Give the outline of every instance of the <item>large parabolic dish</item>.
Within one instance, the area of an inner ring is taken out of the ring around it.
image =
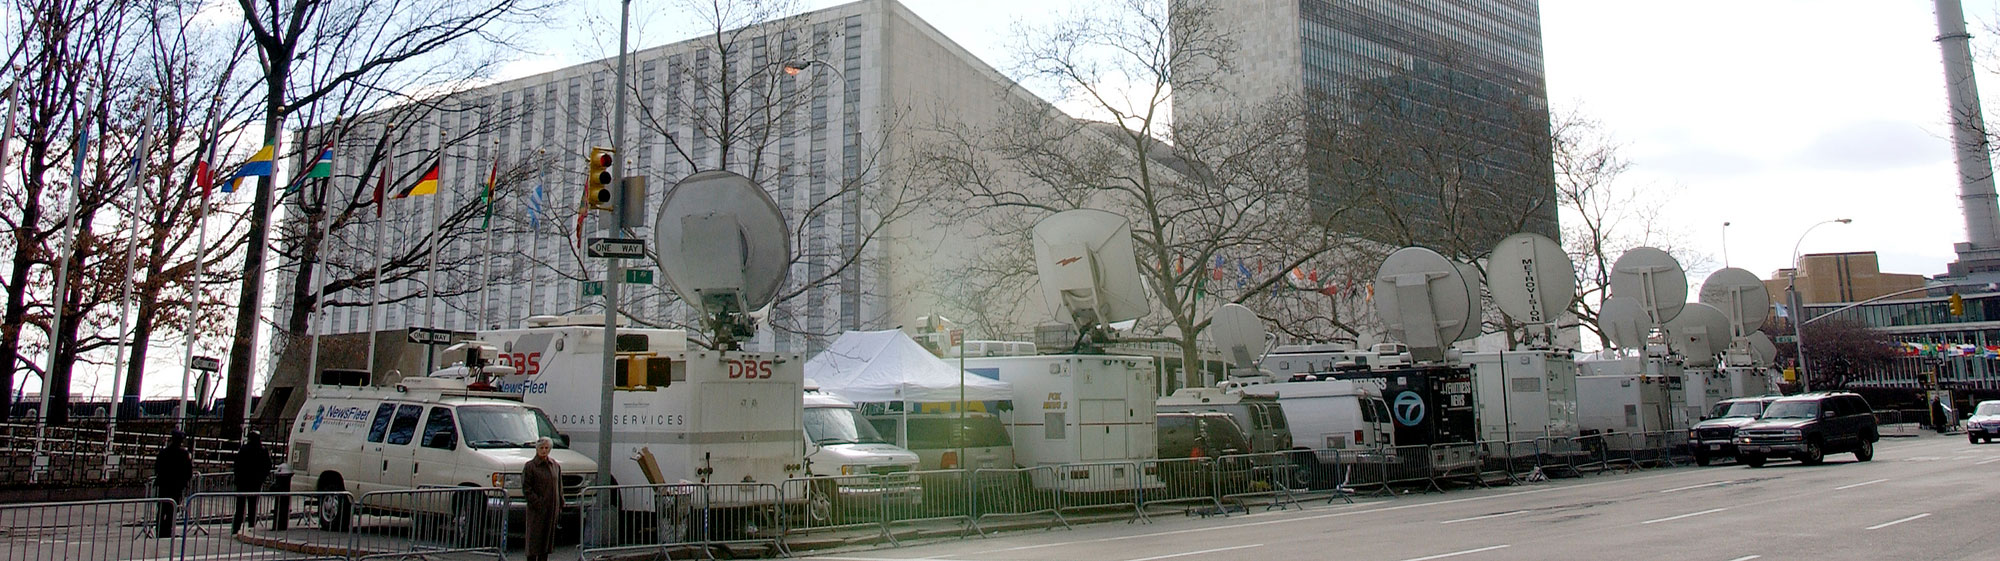
[[[1390,254],[1378,269],[1374,282],[1374,302],[1390,336],[1408,345],[1416,360],[1438,360],[1443,358],[1443,349],[1453,343],[1478,333],[1477,277],[1468,279],[1459,266],[1434,251],[1419,247],[1404,247]]]
[[[1096,209],[1077,209],[1057,213],[1044,218],[1033,227],[1032,233],[1039,280],[1046,303],[1052,312],[1073,323],[1084,333],[1142,317],[1149,311],[1149,301],[1137,267],[1133,242],[1127,220],[1121,215]]]
[[[747,322],[741,315],[770,304],[787,277],[791,255],[790,233],[778,206],[762,188],[744,176],[725,171],[704,171],[689,176],[672,186],[659,208],[654,226],[655,246],[665,278],[680,297],[711,317],[740,316],[726,321]]]
[[[1654,325],[1664,325],[1674,319],[1686,305],[1688,287],[1683,268],[1673,257],[1664,251],[1650,247],[1639,247],[1627,251],[1615,261],[1611,274],[1612,293],[1617,296],[1632,298],[1649,317]]]

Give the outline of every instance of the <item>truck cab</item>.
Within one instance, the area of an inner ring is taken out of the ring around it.
[[[922,491],[914,475],[905,475],[917,468],[918,455],[891,443],[861,416],[853,403],[818,390],[817,385],[807,381],[803,399],[803,423],[806,465],[809,476],[828,478],[815,491],[836,506],[876,503],[883,500],[912,505],[921,501]]]

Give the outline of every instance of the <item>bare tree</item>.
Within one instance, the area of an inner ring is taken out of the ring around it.
[[[1803,327],[1807,365],[1806,371],[1812,388],[1840,388],[1867,375],[1885,370],[1897,360],[1900,344],[1887,334],[1868,326],[1865,322],[1845,317],[1831,317],[1812,321]],[[1778,362],[1782,364],[1797,364],[1799,344],[1778,345]],[[1791,333],[1790,324],[1771,316],[1760,329],[1767,333]]]
[[[470,2],[451,0],[297,0],[262,3],[238,0],[237,5],[264,67],[261,83],[263,102],[261,137],[267,145],[277,141],[288,118],[358,84],[382,85],[388,75],[422,76],[422,71],[451,61],[480,69],[513,38],[495,24],[529,21],[544,14],[555,4],[532,0],[485,0]],[[269,177],[256,187],[248,226],[252,236],[246,251],[226,381],[225,419],[243,418],[250,388],[250,370],[255,354],[255,337],[274,191]],[[414,80],[408,83],[430,88],[434,81]],[[423,97],[419,91],[393,92],[411,97]],[[236,437],[234,429],[224,436]]]
[[[942,184],[954,186],[960,212],[949,218],[983,229],[984,246],[1026,248],[1027,230],[1044,215],[1075,208],[1098,208],[1129,218],[1140,272],[1157,310],[1121,341],[1171,343],[1179,348],[1185,385],[1200,385],[1198,342],[1214,308],[1228,301],[1262,305],[1292,270],[1340,260],[1351,239],[1321,225],[1306,194],[1300,100],[1281,97],[1266,102],[1171,114],[1170,89],[1216,88],[1215,79],[1228,69],[1235,42],[1205,3],[1126,0],[1076,12],[1048,28],[1027,30],[1017,41],[1022,79],[1051,85],[1067,101],[1104,116],[1108,122],[1078,121],[1037,100],[1016,100],[986,128],[946,122],[928,153]],[[980,272],[954,298],[965,313],[974,314],[995,303],[1034,301],[1031,259],[1025,251],[985,253],[964,269]],[[989,312],[969,320],[995,334],[1021,332],[1020,318],[1003,318]],[[1320,219],[1334,218],[1341,212],[1322,206]],[[1228,282],[1213,278],[1218,270],[1228,271]]]

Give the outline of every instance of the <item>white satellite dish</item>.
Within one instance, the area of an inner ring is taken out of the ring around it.
[[[1462,320],[1459,324],[1463,327],[1453,342],[1475,338],[1481,333],[1483,321],[1483,300],[1481,289],[1485,279],[1476,265],[1454,261],[1453,264],[1457,269],[1465,288],[1468,305]]]
[[[1731,323],[1721,310],[1705,303],[1690,303],[1667,328],[1670,347],[1682,355],[1687,366],[1704,367],[1715,365],[1717,355],[1725,351],[1734,339]]]
[[[1699,293],[1699,302],[1718,308],[1731,321],[1735,335],[1740,337],[1756,331],[1762,324],[1769,312],[1769,294],[1762,280],[1749,271],[1738,268],[1725,268],[1710,274],[1703,283]]]
[[[1209,328],[1210,336],[1222,354],[1234,369],[1255,371],[1258,361],[1264,353],[1266,331],[1262,320],[1255,312],[1240,304],[1230,303],[1224,305],[1214,313]]]
[[[1744,337],[1748,340],[1754,364],[1758,366],[1768,366],[1775,363],[1777,356],[1777,348],[1769,336],[1761,332],[1754,332]]]
[[[1612,296],[1604,301],[1600,307],[1598,318],[1599,327],[1614,347],[1622,349],[1643,349],[1645,343],[1653,326],[1651,319],[1641,308],[1635,299],[1619,296]]]
[[[655,248],[664,275],[679,296],[702,311],[707,325],[722,348],[755,332],[749,313],[769,305],[785,281],[791,257],[790,235],[784,218],[775,202],[759,185],[745,177],[726,171],[703,171],[684,178],[667,192],[654,222]]]
[[[1390,254],[1377,271],[1374,283],[1377,310],[1390,335],[1408,346],[1414,360],[1439,360],[1443,358],[1443,348],[1476,333],[1478,320],[1476,284],[1469,284],[1460,267],[1432,250],[1418,247],[1404,247]],[[1477,283],[1476,275],[1470,282]]]
[[[1685,308],[1688,288],[1684,270],[1672,256],[1661,250],[1649,247],[1639,247],[1627,251],[1616,260],[1611,271],[1612,294],[1634,299],[1655,325],[1663,325],[1673,320]]]
[[[1491,291],[1496,305],[1512,319],[1530,324],[1552,323],[1560,313],[1567,309],[1576,292],[1576,281],[1573,263],[1557,243],[1544,236],[1531,233],[1516,233],[1504,239],[1495,247],[1488,261],[1487,285]]]
[[[1149,310],[1149,302],[1138,269],[1128,222],[1123,216],[1102,210],[1075,209],[1044,217],[1032,230],[1039,279],[1046,302],[1052,312],[1076,325],[1081,333],[1103,335],[1111,324],[1142,318]]]

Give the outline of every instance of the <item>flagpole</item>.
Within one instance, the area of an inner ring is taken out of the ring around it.
[[[378,336],[381,326],[379,315],[381,273],[386,256],[380,255],[385,245],[383,228],[385,221],[383,217],[387,198],[386,183],[388,168],[394,162],[392,157],[379,158],[378,165],[382,166],[379,171],[374,196],[376,216],[371,246],[377,261],[370,287],[370,295],[367,360],[365,368],[370,372],[371,384],[375,381]],[[386,138],[391,134],[392,126],[385,126],[382,138]]]
[[[30,481],[35,481],[39,473],[47,469],[47,458],[44,454],[47,424],[54,416],[51,407],[52,385],[50,379],[56,369],[59,353],[63,319],[66,309],[70,264],[74,256],[76,215],[81,205],[81,186],[88,142],[87,124],[90,118],[86,109],[84,117],[77,122],[77,140],[72,175],[70,200],[74,202],[65,214],[62,250],[51,307],[53,311],[48,334],[48,346],[45,369],[42,374],[40,415],[44,418],[38,423],[34,461],[38,469],[31,470]]]
[[[432,242],[427,261],[426,286],[425,322],[427,328],[435,329],[436,281],[436,263],[440,246],[444,243],[443,228],[443,205],[444,189],[437,189],[441,192],[433,193],[432,217],[437,223],[433,227],[436,238]],[[430,375],[435,369],[435,346],[427,340],[424,344],[426,353],[424,376]],[[439,133],[438,156],[435,164],[441,170],[447,134],[441,122],[438,129]]]
[[[499,160],[499,140],[497,134],[494,139],[493,162],[493,171],[490,175],[484,192],[486,201],[485,217],[482,222],[483,246],[483,253],[480,257],[483,265],[479,316],[479,322],[475,329],[487,329],[490,324],[489,309],[492,280],[492,238],[490,219],[497,194],[495,193]]]
[[[185,342],[184,365],[180,395],[175,408],[176,430],[185,431],[190,374],[194,372],[193,363],[199,312],[205,271],[206,243],[206,217],[208,212],[215,171],[214,155],[219,144],[220,108],[221,99],[217,96],[212,112],[211,123],[208,131],[211,143],[206,158],[197,165],[207,166],[207,178],[197,177],[197,183],[203,183],[201,204],[197,211],[197,254],[189,292],[187,321],[184,333]],[[198,175],[204,171],[197,169]]]
[[[543,188],[546,178],[546,149],[537,151],[538,180],[533,197],[534,201],[530,209],[530,218],[533,225],[534,235],[530,242],[529,254],[530,258],[528,286],[527,317],[536,316],[536,296],[540,276],[539,272],[540,256],[539,248],[543,233],[540,218],[542,208],[546,203]]]
[[[312,229],[319,235],[315,241],[315,256],[309,280],[312,284],[314,297],[308,309],[308,329],[311,335],[308,370],[308,383],[314,383],[319,377],[318,363],[322,331],[320,312],[323,310],[322,301],[324,296],[322,279],[325,257],[326,239],[330,231],[330,219],[326,211],[325,182],[322,182],[322,190],[319,207]]]
[[[140,177],[148,155],[153,117],[150,109],[143,120],[130,170],[125,181],[130,199],[127,205],[128,237],[125,250],[124,275],[121,290],[119,326],[119,340],[115,354],[112,387],[112,395],[105,435],[106,466],[115,465],[116,457],[111,448],[126,396],[123,395],[123,379],[130,351],[130,314],[135,271],[135,262],[139,227],[138,214],[143,202]]]

